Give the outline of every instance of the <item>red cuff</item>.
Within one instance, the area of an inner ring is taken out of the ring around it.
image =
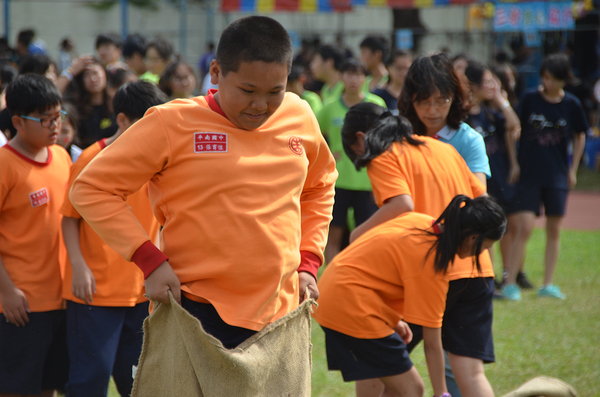
[[[168,260],[168,257],[162,253],[149,239],[137,249],[130,260],[135,263],[143,272],[145,279],[158,267],[164,262]]]
[[[315,254],[311,252],[307,251],[301,251],[301,262],[297,270],[299,272],[306,272],[312,275],[317,281],[317,276],[318,270],[321,265],[321,261],[319,257]]]

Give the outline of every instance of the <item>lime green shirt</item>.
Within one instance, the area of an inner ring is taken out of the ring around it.
[[[305,90],[302,95],[302,99],[306,101],[308,103],[312,110],[315,115],[322,109],[323,105],[321,99],[317,93],[311,91]]]
[[[321,93],[321,97],[323,104],[324,104],[334,98],[340,98],[344,91],[344,87],[343,82],[339,81],[332,87],[326,84],[322,88]],[[365,94],[370,93],[370,75],[365,80],[362,89]]]
[[[141,80],[148,81],[155,84],[156,85],[158,85],[160,79],[160,75],[151,73],[150,71],[147,71],[138,78]]]
[[[344,151],[342,142],[341,131],[345,116],[349,109],[343,102],[341,97],[331,99],[325,103],[321,111],[316,115],[322,132],[327,139],[330,149],[334,155],[339,158],[336,162],[336,167],[339,174],[336,184],[337,188],[360,191],[372,191],[366,168],[364,168],[360,171],[356,171],[355,167]],[[385,108],[386,105],[383,99],[373,94],[366,93],[364,101],[374,103]]]

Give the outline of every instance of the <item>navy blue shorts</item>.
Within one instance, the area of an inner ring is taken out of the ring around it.
[[[258,332],[240,327],[233,326],[226,323],[222,320],[215,308],[211,304],[195,302],[186,297],[182,293],[181,298],[181,306],[185,309],[193,316],[199,320],[205,332],[211,335],[222,342],[223,346],[228,349],[233,349],[250,337]]]
[[[442,342],[445,350],[456,355],[480,359],[485,363],[495,362],[494,346],[492,333],[494,278],[483,278],[462,279],[450,281],[442,328]],[[422,339],[422,327],[414,324],[409,324],[413,333],[413,338],[408,347],[409,353]]]
[[[397,333],[381,339],[358,339],[322,326],[325,333],[326,352],[329,370],[340,370],[345,382],[399,375],[408,371],[413,367],[406,345]]]
[[[532,186],[521,182],[517,187],[517,191],[514,199],[509,204],[507,212],[509,214],[524,211],[530,211],[539,216],[541,212],[540,207],[544,205],[544,212],[546,216],[564,216],[566,211],[566,205],[568,194],[568,189],[549,187],[544,187]]]
[[[57,390],[64,391],[68,375],[69,366],[66,339],[65,310],[29,313],[29,322],[22,328],[6,322],[5,314],[0,314],[0,393],[15,394],[37,395],[46,390]]]
[[[93,306],[67,301],[67,340],[70,361],[69,380],[67,386],[67,396],[106,397],[110,378],[112,374],[119,393],[124,396],[130,395],[133,384],[133,377],[132,367],[137,366],[143,342],[143,321],[148,315],[149,302],[140,303],[133,307],[111,307]]]
[[[364,222],[376,212],[378,208],[374,201],[372,191],[358,191],[335,188],[335,199],[333,209],[333,218],[331,225],[342,227],[347,227],[347,221],[348,211],[351,206],[354,211],[354,215],[356,226],[357,226]]]

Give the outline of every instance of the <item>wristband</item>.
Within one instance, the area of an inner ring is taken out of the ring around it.
[[[73,79],[73,76],[71,71],[68,69],[66,69],[62,71],[61,76],[65,77],[70,81],[74,80]]]
[[[508,102],[507,100],[501,108],[501,111],[503,111],[508,108],[511,107],[509,100]],[[445,396],[440,396],[443,397]]]

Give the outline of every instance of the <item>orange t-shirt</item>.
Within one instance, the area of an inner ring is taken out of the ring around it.
[[[9,276],[15,285],[24,292],[32,313],[63,309],[62,288],[62,280],[66,259],[66,251],[62,240],[60,207],[68,179],[71,160],[68,154],[62,147],[55,145],[48,147],[48,160],[42,163],[31,160],[18,152],[8,144],[0,149],[0,257]]]
[[[149,238],[125,204],[124,197],[148,182],[150,199],[155,216],[164,227],[161,233],[161,246],[182,285],[182,291],[193,300],[208,300],[227,324],[258,331],[297,307],[299,298],[297,269],[300,263],[300,251],[309,251],[322,259],[332,208],[336,175],[335,163],[308,103],[293,95],[286,94],[282,104],[263,126],[251,131],[239,129],[223,116],[211,109],[205,97],[174,101],[152,108],[114,143],[100,153],[76,179],[70,194],[72,204],[108,245],[128,260]]]
[[[367,339],[379,339],[393,334],[393,327],[402,319],[408,322],[432,328],[441,328],[448,289],[448,281],[441,272],[436,274],[434,268],[435,251],[427,256],[436,238],[416,229],[432,231],[433,217],[413,212],[409,212],[375,227],[364,234],[334,258],[321,277],[318,285],[320,293],[319,305],[314,314],[316,321],[323,326],[356,338]]]
[[[80,248],[87,265],[94,274],[97,292],[93,297],[93,306],[133,306],[137,303],[145,301],[144,295],[144,280],[142,271],[134,264],[125,260],[105,243],[89,225],[84,219],[80,223]],[[126,201],[134,215],[154,242],[159,232],[159,225],[153,215],[147,192],[147,185],[143,185],[140,190],[128,196]],[[62,215],[77,219],[82,219],[71,203],[68,196],[68,191],[77,177],[83,169],[106,145],[104,139],[95,143],[83,151],[78,159],[72,166],[66,196],[60,210]],[[72,292],[72,267],[67,265],[64,279],[63,298],[79,303],[85,302],[75,297]]]
[[[463,194],[473,198],[477,197],[485,193],[485,187],[469,169],[464,160],[453,146],[432,138],[414,136],[414,138],[426,142],[425,145],[414,146],[406,142],[394,142],[390,149],[371,161],[367,169],[371,180],[376,201],[378,206],[382,206],[388,199],[401,195],[410,195],[413,201],[415,212],[426,214],[437,219],[456,195]],[[461,259],[456,255],[453,265],[448,269],[447,276],[449,280],[455,280],[463,278],[486,277],[493,277],[494,273],[491,259],[488,252],[484,251],[479,258],[482,270],[481,275],[474,266],[474,258]]]

